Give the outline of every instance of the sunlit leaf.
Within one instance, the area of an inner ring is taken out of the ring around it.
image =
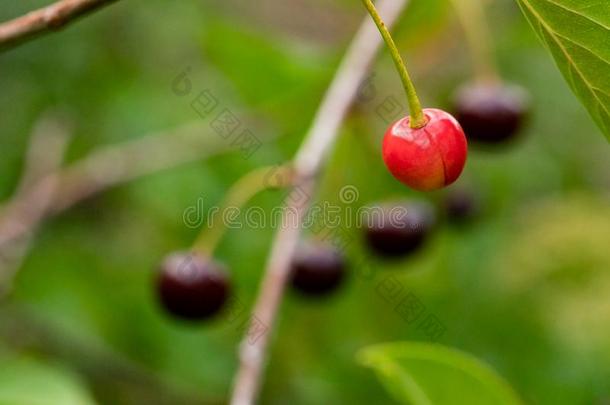
[[[435,344],[407,342],[398,342],[369,347],[360,352],[359,359],[361,363],[374,369],[383,383],[391,394],[402,403],[417,405],[455,405],[459,404],[476,405],[514,405],[522,403],[509,385],[489,367],[469,354]]]

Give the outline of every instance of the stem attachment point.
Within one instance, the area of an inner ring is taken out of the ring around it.
[[[206,228],[204,228],[192,246],[192,251],[200,253],[209,257],[213,257],[213,252],[225,233],[227,228],[223,220],[224,216],[228,209],[233,208],[241,208],[252,198],[261,191],[269,189],[276,189],[288,186],[294,182],[295,175],[292,166],[286,165],[281,166],[269,166],[256,169],[244,175],[232,185],[219,207],[214,212],[209,224],[205,224]]]

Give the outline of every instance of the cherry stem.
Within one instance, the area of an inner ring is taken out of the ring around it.
[[[244,175],[233,184],[225,196],[222,202],[216,211],[215,211],[207,228],[203,229],[193,245],[192,250],[211,257],[215,249],[227,230],[226,224],[224,223],[223,218],[228,209],[239,208],[243,207],[248,201],[261,191],[286,187],[293,183],[293,168],[285,164],[285,166],[269,166],[256,169]]]
[[[406,94],[411,116],[410,124],[411,128],[420,128],[426,125],[427,119],[424,114],[414,86],[404,62],[389,31],[380,16],[371,0],[362,0],[363,3],[376,25],[384,40],[389,50],[400,77]]]
[[[484,83],[495,83],[499,81],[499,76],[490,46],[489,39],[491,37],[490,30],[485,18],[483,6],[480,0],[453,0],[454,7],[464,31],[473,62],[477,81]]]

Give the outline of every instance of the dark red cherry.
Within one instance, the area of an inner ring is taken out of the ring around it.
[[[309,241],[299,246],[292,263],[291,274],[291,283],[293,288],[306,295],[317,296],[329,294],[337,289],[342,283],[345,277],[346,269],[346,261],[342,253],[337,249],[326,243],[318,241]]]
[[[522,126],[527,114],[529,103],[526,91],[519,86],[503,84],[470,84],[460,87],[456,93],[454,101],[455,115],[464,130],[469,141],[478,142],[484,144],[494,144],[503,143],[513,138]]]
[[[458,224],[462,224],[470,221],[480,213],[480,201],[476,194],[473,191],[465,189],[456,189],[448,192],[445,196],[442,203],[446,218],[450,222]]]
[[[395,203],[386,203],[371,207],[370,214],[365,224],[365,238],[370,249],[377,255],[384,258],[402,258],[416,251],[423,246],[428,238],[435,223],[435,217],[433,208],[429,203],[422,201],[410,201]]]
[[[226,302],[230,292],[230,282],[225,267],[221,264],[199,254],[191,252],[177,252],[166,256],[161,265],[157,281],[157,288],[159,299],[162,305],[168,312],[176,317],[187,320],[201,320],[209,318],[218,313]]]

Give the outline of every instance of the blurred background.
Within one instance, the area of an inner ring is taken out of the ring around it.
[[[237,363],[236,348],[243,330],[222,316],[203,324],[185,324],[164,314],[154,296],[156,266],[166,253],[188,247],[199,232],[183,221],[183,213],[201,201],[206,208],[218,203],[233,182],[252,168],[285,162],[295,152],[350,39],[364,15],[360,1],[298,1],[119,1],[58,33],[45,36],[0,55],[0,133],[0,197],[9,202],[20,182],[31,132],[43,113],[56,107],[70,115],[73,136],[65,155],[68,164],[100,148],[194,122],[210,142],[203,152],[212,155],[111,188],[44,220],[32,236],[28,251],[0,305],[0,397],[12,398],[6,404],[26,404],[38,392],[50,399],[48,403],[159,404],[225,404]],[[402,340],[430,341],[430,335],[405,319],[378,292],[379,283],[389,276],[401,283],[444,327],[437,342],[470,352],[503,375],[528,404],[604,404],[610,402],[610,147],[570,89],[513,0],[487,1],[495,57],[505,80],[523,85],[531,94],[533,111],[516,142],[490,149],[472,147],[464,174],[452,189],[466,189],[481,206],[477,216],[457,226],[442,220],[424,248],[404,261],[386,262],[368,256],[359,229],[347,228],[352,275],[339,293],[322,300],[307,300],[288,292],[281,309],[261,398],[263,404],[351,404],[394,403],[370,370],[358,366],[353,355],[368,344]],[[338,190],[349,184],[359,191],[352,208],[394,199],[427,199],[438,206],[447,192],[414,193],[390,177],[380,157],[380,144],[387,122],[376,110],[389,97],[395,97],[407,112],[398,77],[385,48],[375,62],[366,88],[346,120],[319,189],[317,201],[339,202]],[[461,29],[448,0],[413,0],[394,31],[397,44],[406,57],[424,105],[448,108],[454,89],[471,78],[472,67]],[[255,297],[274,229],[230,230],[215,255],[231,268],[236,297],[249,308]],[[206,89],[262,142],[248,159],[209,128],[212,116],[201,117],[190,105],[195,95]],[[8,20],[49,2],[26,0],[1,4],[0,20]],[[268,192],[251,202],[268,210],[282,202],[282,192]],[[172,82],[186,70],[193,89],[190,96],[177,95]],[[374,279],[359,276],[362,256],[378,270]],[[137,159],[158,159],[143,153]]]

